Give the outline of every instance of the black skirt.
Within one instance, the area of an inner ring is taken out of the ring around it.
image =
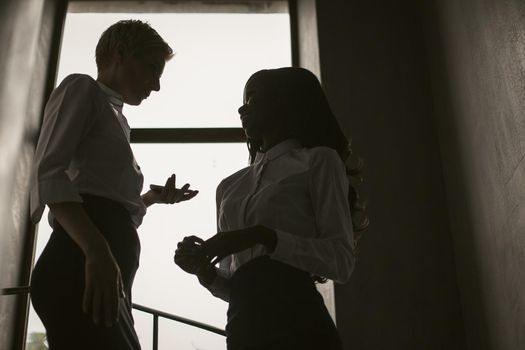
[[[135,274],[139,265],[140,243],[128,211],[117,202],[101,197],[89,195],[82,195],[84,209],[105,238],[119,266],[123,281],[126,298],[121,298],[119,310],[119,322],[111,327],[99,326],[95,325],[89,316],[82,311],[82,302],[85,282],[84,263],[85,259],[81,250],[55,220],[53,224],[53,232],[33,271],[31,286],[31,299],[35,310],[45,326],[50,350],[75,349],[124,350],[141,349],[133,325],[133,319],[131,315],[131,290]]]
[[[292,349],[311,350],[342,350],[341,342],[335,326],[324,304],[323,300],[309,274],[286,264],[278,262],[267,257],[259,257],[245,264],[238,269],[231,279],[227,326],[226,326],[228,350],[288,350]]]

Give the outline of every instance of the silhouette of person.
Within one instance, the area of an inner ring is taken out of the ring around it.
[[[156,31],[147,24],[137,20],[125,20],[113,24],[101,36],[96,48],[97,80],[83,74],[68,75],[52,93],[45,109],[43,124],[35,155],[31,193],[31,216],[35,223],[39,222],[46,204],[50,209],[50,221],[53,232],[33,271],[31,293],[32,302],[46,329],[50,349],[140,349],[131,314],[131,287],[139,263],[140,243],[136,230],[141,223],[147,207],[155,203],[174,203],[191,199],[198,192],[189,189],[189,183],[177,190],[174,173],[167,180],[164,187],[141,194],[143,186],[143,176],[130,147],[130,128],[122,112],[123,104],[138,105],[153,91],[160,91],[159,81],[166,62],[172,57],[172,50]]]
[[[354,267],[356,256],[357,234],[368,226],[367,214],[358,198],[354,180],[359,179],[362,163],[353,153],[332,112],[319,82],[310,71],[299,68],[281,68],[259,71],[249,78],[244,91],[244,104],[238,109],[246,136],[251,164],[221,181],[217,189],[217,213],[218,233],[206,241],[196,236],[186,237],[178,244],[174,262],[187,272],[197,275],[201,284],[213,294],[229,303],[227,318],[227,345],[229,350],[279,349],[342,349],[339,335],[314,282],[323,282],[328,278],[343,283],[349,279]],[[218,269],[213,265],[220,261]]]

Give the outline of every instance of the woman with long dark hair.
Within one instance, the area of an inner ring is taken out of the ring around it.
[[[183,269],[198,276],[200,283],[214,295],[228,302],[227,344],[229,350],[266,349],[343,349],[337,331],[314,282],[330,279],[343,283],[348,281],[355,265],[356,235],[368,226],[368,220],[354,186],[360,179],[361,162],[355,157],[330,108],[319,81],[311,72],[300,68],[281,68],[259,71],[250,77],[244,89],[244,102],[239,111],[250,154],[250,165],[223,180],[217,188],[217,203],[218,233],[206,241],[196,236],[187,237],[179,243],[175,255],[175,262]],[[219,261],[219,268],[213,266]]]

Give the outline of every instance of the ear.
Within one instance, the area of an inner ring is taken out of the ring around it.
[[[123,44],[122,43],[118,43],[120,44],[117,44],[114,55],[115,55],[115,62],[121,64],[119,63],[123,63],[126,58],[126,50]]]

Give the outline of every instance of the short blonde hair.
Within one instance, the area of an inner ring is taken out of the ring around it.
[[[96,63],[99,71],[108,65],[115,50],[120,45],[125,49],[127,54],[135,55],[150,51],[158,51],[164,54],[167,61],[173,56],[173,50],[155,30],[147,23],[137,20],[122,20],[108,27],[101,36],[96,47]]]

